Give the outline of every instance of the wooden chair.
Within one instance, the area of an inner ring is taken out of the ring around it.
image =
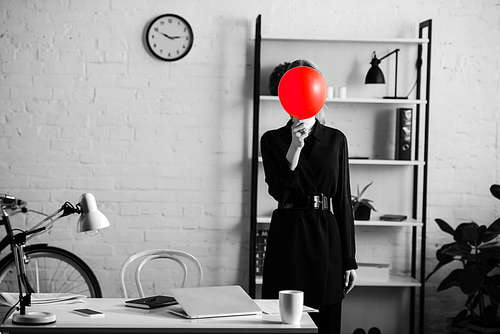
[[[181,268],[183,272],[183,278],[181,287],[186,287],[188,276],[188,267],[186,263],[192,262],[191,268],[193,264],[196,269],[196,287],[202,286],[203,274],[202,268],[198,260],[192,255],[183,251],[167,249],[153,249],[151,250],[144,250],[131,255],[123,263],[120,270],[120,278],[122,291],[125,298],[128,298],[128,296],[125,284],[125,273],[130,264],[136,260],[141,259],[135,270],[135,280],[138,291],[141,298],[145,297],[140,278],[141,271],[144,265],[151,260],[162,259],[170,260],[176,262]]]

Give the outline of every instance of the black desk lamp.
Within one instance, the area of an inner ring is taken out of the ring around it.
[[[407,99],[407,97],[397,97],[397,88],[398,66],[398,53],[401,49],[396,49],[383,57],[379,59],[376,56],[375,50],[372,54],[371,67],[368,72],[365,79],[365,84],[384,84],[385,80],[384,75],[378,65],[382,60],[395,53],[396,55],[395,79],[394,92],[395,90],[394,96],[387,96],[383,98],[388,99]]]
[[[67,202],[58,210],[27,231],[23,231],[14,235],[13,230],[9,231],[12,238],[12,245],[16,267],[19,292],[19,296],[20,312],[13,315],[12,321],[19,324],[40,325],[56,322],[56,315],[49,312],[40,312],[26,313],[26,307],[31,305],[31,288],[27,279],[24,258],[24,246],[27,241],[50,230],[55,222],[61,218],[76,213],[80,214],[77,225],[77,232],[84,232],[88,234],[95,234],[99,230],[110,226],[108,219],[97,208],[95,198],[91,193],[86,193],[80,196],[79,203],[75,206]],[[3,214],[3,219],[8,219],[8,215],[2,206]]]

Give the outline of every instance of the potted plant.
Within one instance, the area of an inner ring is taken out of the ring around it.
[[[360,193],[358,184],[357,189],[357,195],[351,197],[351,203],[354,215],[355,220],[370,220],[371,210],[377,211],[371,203],[374,201],[368,199],[362,198],[363,195],[369,186],[373,185],[373,181],[366,185]]]
[[[279,83],[282,77],[286,72],[286,71],[291,63],[287,62],[285,62],[276,66],[272,72],[269,78],[269,86],[270,94],[276,96],[278,96],[278,91]]]
[[[474,222],[461,223],[455,230],[442,219],[436,219],[436,222],[443,231],[453,236],[454,242],[443,245],[436,253],[438,263],[433,271],[426,278],[426,282],[436,272],[444,266],[455,261],[462,262],[463,268],[453,270],[438,286],[437,291],[442,291],[457,286],[467,297],[465,308],[458,313],[452,320],[452,328],[463,327],[473,328],[480,333],[491,333],[493,327],[500,332],[500,320],[497,315],[500,299],[500,243],[494,239],[500,234],[500,217],[488,227],[484,225],[480,226]],[[493,185],[490,189],[493,196],[500,200],[500,185]],[[489,329],[481,331],[481,327]]]

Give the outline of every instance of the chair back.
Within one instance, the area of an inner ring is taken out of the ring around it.
[[[178,264],[182,270],[183,276],[181,287],[186,287],[188,279],[188,267],[185,263],[193,263],[190,267],[194,266],[196,270],[195,288],[201,286],[203,278],[203,273],[202,268],[198,260],[192,255],[186,252],[168,249],[154,249],[150,250],[146,250],[135,253],[129,256],[122,265],[120,271],[120,279],[122,291],[125,298],[128,298],[125,282],[125,274],[128,267],[135,261],[141,259],[135,270],[135,280],[138,291],[141,298],[145,297],[140,277],[141,271],[143,267],[147,262],[158,259],[170,260]]]

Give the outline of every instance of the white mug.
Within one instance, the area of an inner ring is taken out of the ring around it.
[[[283,323],[288,324],[296,324],[300,323],[302,317],[303,309],[304,292],[296,290],[283,290],[279,292],[279,309],[281,318]]]

